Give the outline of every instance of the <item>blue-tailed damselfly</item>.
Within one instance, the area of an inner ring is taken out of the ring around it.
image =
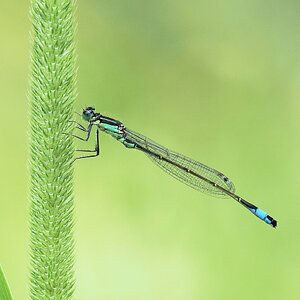
[[[277,221],[265,212],[236,194],[234,185],[229,178],[222,173],[201,163],[186,157],[180,154],[170,150],[160,145],[146,137],[129,129],[121,122],[115,119],[104,116],[96,112],[93,107],[88,107],[83,110],[81,117],[89,123],[87,128],[75,121],[77,128],[87,133],[87,137],[83,138],[73,134],[73,136],[84,141],[88,141],[91,133],[92,127],[96,125],[96,145],[94,150],[77,150],[83,152],[90,152],[94,154],[76,157],[76,159],[88,158],[98,156],[100,152],[99,143],[99,130],[105,132],[113,137],[128,148],[136,149],[142,151],[149,157],[160,167],[165,171],[177,179],[197,190],[217,196],[229,196],[241,204],[260,219],[275,228],[277,225]]]

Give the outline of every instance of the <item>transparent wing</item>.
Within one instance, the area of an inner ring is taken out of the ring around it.
[[[142,148],[146,149],[145,154],[167,173],[191,187],[197,190],[217,196],[228,196],[225,192],[200,178],[177,166],[178,165],[188,169],[213,182],[234,194],[235,190],[234,185],[229,178],[222,173],[214,169],[166,148],[160,145],[148,138],[140,134],[126,128],[125,130],[126,134],[126,139],[136,144]],[[159,158],[159,157],[166,158],[168,161]],[[176,164],[172,164],[173,161]]]

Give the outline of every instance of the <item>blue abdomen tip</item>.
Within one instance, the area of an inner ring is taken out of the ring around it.
[[[266,218],[268,215],[266,212],[258,208],[257,208],[255,212],[256,216],[260,218],[262,220],[266,221],[268,223],[266,220]]]

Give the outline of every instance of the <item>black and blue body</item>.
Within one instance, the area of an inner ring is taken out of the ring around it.
[[[94,150],[77,150],[83,152],[92,152],[93,154],[77,157],[76,159],[88,158],[98,156],[100,152],[99,141],[99,130],[104,132],[110,135],[124,145],[125,147],[142,151],[156,164],[169,174],[179,180],[197,190],[216,196],[229,196],[241,204],[261,220],[275,228],[277,225],[277,221],[265,212],[236,194],[234,185],[230,179],[222,173],[214,169],[166,148],[160,145],[146,137],[125,127],[123,123],[115,119],[98,114],[93,107],[86,107],[82,113],[82,118],[89,123],[87,128],[75,121],[73,122],[77,124],[77,128],[87,133],[87,137],[83,138],[75,135],[73,136],[85,141],[89,139],[93,125],[96,127],[96,145]]]

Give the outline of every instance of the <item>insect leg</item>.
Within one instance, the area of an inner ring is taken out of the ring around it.
[[[76,157],[73,162],[76,160],[86,158],[95,157],[99,155],[100,153],[100,149],[99,134],[99,130],[97,127],[96,134],[96,142],[95,147],[94,149],[90,149],[84,150],[81,149],[75,150],[79,152],[91,153],[91,152],[95,154],[89,155],[87,155]]]

